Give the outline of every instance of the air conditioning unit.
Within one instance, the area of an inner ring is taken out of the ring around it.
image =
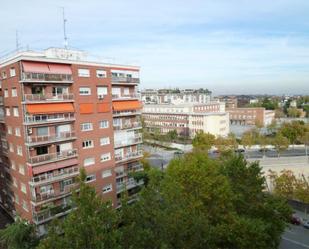
[[[29,136],[30,135],[31,135],[33,131],[32,128],[28,128],[27,132]]]

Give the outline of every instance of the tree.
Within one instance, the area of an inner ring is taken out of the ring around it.
[[[276,110],[275,108],[275,118],[282,118],[286,115],[285,114],[282,109],[277,108]]]
[[[307,131],[300,139],[301,142],[304,143],[305,147],[305,151],[307,157],[308,156],[308,152],[309,140],[309,131]]]
[[[85,183],[86,175],[83,169],[80,176],[80,187],[78,191],[74,192],[73,197],[73,204],[75,208],[64,220],[56,223],[53,223],[50,229],[51,233],[44,239],[41,242],[38,248],[41,249],[63,249],[70,248],[74,249],[95,248],[120,248],[119,244],[121,235],[118,229],[120,221],[119,213],[113,208],[111,202],[107,202],[97,195],[95,189]]]
[[[34,225],[30,224],[26,221],[18,217],[15,222],[9,225],[4,229],[0,230],[0,244],[1,244],[9,249],[32,249],[36,247],[39,241],[39,240],[36,234],[36,229]]]
[[[192,142],[194,149],[198,149],[200,150],[207,151],[214,145],[215,141],[215,136],[209,133],[205,133],[202,131],[198,131],[200,132],[197,132]]]
[[[260,135],[258,138],[258,143],[263,151],[263,153],[264,157],[267,149],[267,145],[271,144],[270,143],[270,139],[266,136],[264,135]]]
[[[245,132],[244,132],[241,139],[241,143],[245,148],[249,148],[256,143],[257,138],[258,136],[258,132],[255,130],[250,130]]]
[[[171,142],[172,141],[175,140],[178,136],[178,134],[176,130],[174,129],[175,130],[170,130],[167,134],[167,136]]]
[[[288,148],[289,144],[289,140],[285,137],[283,136],[279,133],[277,133],[275,137],[271,140],[271,143],[275,148],[278,154],[278,158],[279,157],[281,152],[286,150]]]
[[[276,172],[270,170],[269,172],[270,172],[269,176],[273,186],[273,190],[274,194],[275,194],[286,199],[293,199],[295,192],[296,177],[294,176],[293,172],[289,170],[282,170],[279,176]]]
[[[289,117],[295,118],[300,117],[301,113],[300,110],[299,110],[296,108],[288,108],[287,111],[288,118]]]
[[[268,134],[272,134],[276,132],[277,127],[277,123],[275,119],[273,120],[272,121],[268,126],[267,124],[267,130]]]
[[[307,131],[307,127],[305,126],[303,122],[299,121],[293,121],[289,123],[284,123],[281,127],[279,131],[284,137],[288,138],[290,143],[293,144],[297,143],[300,139],[300,138],[304,136],[305,132]]]

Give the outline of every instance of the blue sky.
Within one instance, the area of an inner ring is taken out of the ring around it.
[[[309,0],[185,0],[158,0],[154,1],[144,0],[90,0],[86,1],[74,0],[49,0],[41,1],[29,0],[9,1],[1,0],[0,16],[1,16],[0,56],[15,48],[15,29],[19,31],[21,46],[28,46],[33,49],[42,49],[53,46],[63,46],[62,17],[61,5],[65,7],[68,24],[69,46],[87,51],[99,59],[113,62],[137,64],[141,66],[141,88],[176,87],[186,88],[195,87],[206,87],[218,94],[227,93],[244,93],[261,94],[265,93],[284,94],[309,94]]]

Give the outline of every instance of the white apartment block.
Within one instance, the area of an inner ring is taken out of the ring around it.
[[[144,105],[142,115],[145,125],[149,132],[154,132],[156,129],[163,134],[170,132],[168,131],[176,130],[179,135],[186,136],[193,138],[198,131],[208,132],[216,136],[227,136],[229,132],[229,116],[227,112],[225,112],[225,104],[220,102],[210,102],[206,104],[194,104],[190,103],[180,104],[148,104]]]

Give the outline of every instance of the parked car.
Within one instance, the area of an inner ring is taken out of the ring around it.
[[[300,217],[296,216],[298,215],[293,214],[290,220],[290,223],[296,225],[300,225],[302,223]]]
[[[244,153],[245,151],[245,149],[241,148],[236,149],[234,150],[236,154],[237,153]]]
[[[309,229],[309,221],[308,220],[304,222],[303,225],[304,228]]]

